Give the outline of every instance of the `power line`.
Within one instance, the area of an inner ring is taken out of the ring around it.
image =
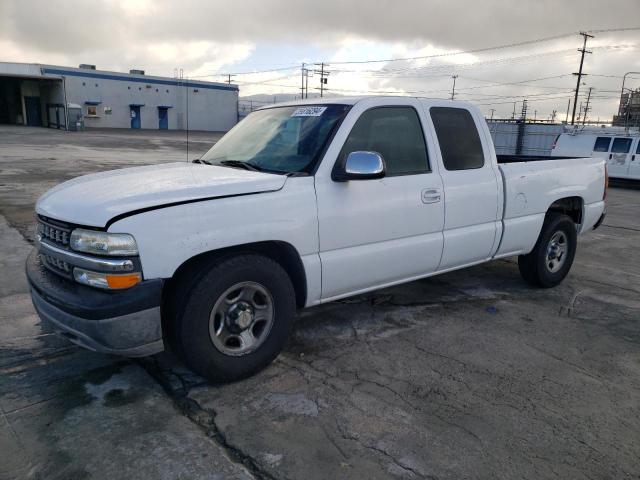
[[[454,52],[450,52],[420,56],[411,57],[393,58],[369,60],[349,61],[343,61],[331,62],[332,65],[349,64],[387,63],[387,62],[419,60],[454,56],[466,54],[480,53],[483,52],[511,48],[550,41],[569,37],[575,35],[575,33],[571,33],[563,34],[549,37],[545,37],[531,40],[495,46]]]
[[[347,61],[341,61],[331,62],[332,65],[349,64],[357,64],[380,63],[437,58],[484,52],[512,48],[562,39],[574,36],[578,32],[573,32],[546,37],[501,45],[454,52],[450,52],[421,56],[398,58],[377,59],[371,60]],[[628,27],[621,28],[594,30],[590,30],[590,32],[597,33],[609,33],[627,31],[635,31],[640,30],[640,27]],[[578,33],[582,35],[583,31]]]
[[[496,50],[501,50],[567,38],[574,36],[576,32],[562,34],[506,44],[488,47],[435,54],[421,56],[366,60],[342,61],[329,62],[333,65],[363,64],[418,60],[436,58],[448,57],[469,54],[486,52]],[[299,68],[299,64],[288,64],[285,66],[259,70],[250,70],[231,72],[230,75],[248,75],[286,71],[291,71]],[[603,29],[586,30],[590,33],[610,33],[632,31],[639,31],[640,27],[627,27],[623,28]],[[225,76],[229,74],[215,73],[196,75],[189,75],[190,79],[217,76]],[[319,64],[324,62],[314,62]]]

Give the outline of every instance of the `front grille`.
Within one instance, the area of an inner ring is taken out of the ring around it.
[[[72,271],[71,265],[64,261],[43,253],[40,253],[40,257],[42,262],[44,266],[57,273],[67,277],[71,277]]]
[[[64,225],[64,224],[57,222],[54,225],[52,222],[46,221],[40,216],[38,220],[37,230],[39,235],[43,238],[63,247],[68,247],[71,233],[71,228]]]

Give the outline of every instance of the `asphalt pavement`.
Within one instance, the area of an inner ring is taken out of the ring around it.
[[[532,289],[521,280],[514,259],[502,260],[321,306],[300,313],[291,341],[272,366],[252,378],[229,385],[209,385],[168,353],[136,361],[84,351],[42,326],[31,305],[23,270],[33,234],[33,206],[38,196],[58,182],[94,171],[195,158],[219,138],[219,134],[192,133],[188,156],[183,132],[94,131],[74,134],[38,128],[0,127],[0,370],[0,479],[306,479],[596,479],[640,478],[640,189],[632,186],[610,189],[604,226],[581,237],[573,269],[563,284],[551,290]]]

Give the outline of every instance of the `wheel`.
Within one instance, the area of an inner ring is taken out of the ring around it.
[[[244,254],[222,260],[197,278],[194,285],[188,290],[176,313],[174,333],[178,351],[188,366],[202,376],[213,382],[227,382],[241,379],[251,375],[265,367],[275,359],[287,341],[296,314],[295,293],[287,272],[275,261],[259,254]]]
[[[538,239],[533,250],[529,254],[519,256],[518,261],[519,269],[522,276],[527,282],[537,287],[548,288],[558,285],[567,275],[573,262],[577,245],[577,234],[575,225],[569,216],[562,214],[552,213],[547,215]]]

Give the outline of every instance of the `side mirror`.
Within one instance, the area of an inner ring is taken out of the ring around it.
[[[379,179],[385,176],[385,164],[382,156],[378,152],[362,151],[356,151],[350,153],[343,162],[337,164],[332,173],[332,180],[340,182],[355,180]]]

